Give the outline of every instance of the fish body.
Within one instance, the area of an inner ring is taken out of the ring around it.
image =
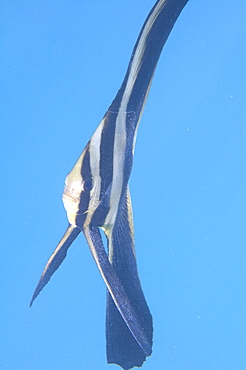
[[[152,317],[143,293],[138,275],[134,242],[134,232],[130,192],[128,183],[132,168],[133,158],[137,132],[142,113],[148,94],[156,66],[163,47],[180,13],[189,0],[160,0],[155,3],[142,28],[134,48],[124,80],[115,98],[74,166],[66,178],[63,196],[63,202],[66,210],[69,223],[67,230],[47,263],[31,300],[31,304],[46,284],[65,258],[68,249],[79,233],[83,232],[95,261],[107,288],[106,332],[107,352],[108,363],[116,363],[124,369],[129,369],[135,366],[141,366],[147,357],[151,355],[153,331]],[[105,233],[107,240],[107,249],[103,244],[101,232]]]

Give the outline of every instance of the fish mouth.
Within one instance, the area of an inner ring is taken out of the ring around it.
[[[65,192],[64,192],[62,196],[62,199],[64,207],[66,210],[68,214],[76,214],[78,210],[80,200],[78,199],[80,198],[75,197],[69,193]]]
[[[79,208],[79,199],[66,192],[64,194],[63,192],[62,198],[64,207],[67,213],[68,220],[71,225],[75,225],[76,227],[76,218]]]
[[[63,192],[62,197],[63,202],[68,202],[79,203],[79,199],[76,197],[75,197],[68,193],[64,193]]]

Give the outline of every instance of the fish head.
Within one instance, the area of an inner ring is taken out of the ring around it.
[[[96,176],[92,176],[90,156],[90,142],[84,150],[75,165],[66,178],[62,198],[65,210],[66,210],[69,223],[80,228],[82,230],[89,222],[95,210],[98,206],[100,202],[99,198],[100,196],[100,178]]]

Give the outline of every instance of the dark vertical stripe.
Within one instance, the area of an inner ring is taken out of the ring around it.
[[[104,118],[103,128],[101,136],[100,149],[100,173],[101,181],[100,200],[101,202],[95,212],[93,216],[91,221],[91,225],[96,226],[102,226],[107,215],[109,208],[109,203],[111,186],[113,175],[114,148],[115,126],[115,122],[118,114],[115,112],[110,112],[108,111]]]
[[[113,159],[114,144],[115,126],[115,122],[117,117],[117,113],[111,112],[107,112],[101,137],[100,152],[100,175],[102,183],[101,186],[102,196],[112,181],[113,173]]]
[[[87,213],[85,213],[88,209],[89,204],[90,200],[90,189],[85,187],[83,191],[81,193],[80,199],[79,206],[76,218],[76,226],[83,230],[83,225],[85,220],[87,216]],[[89,143],[88,143],[85,149],[85,153],[82,164],[81,169],[81,175],[83,179],[84,185],[92,183],[92,178],[91,173],[90,162]]]

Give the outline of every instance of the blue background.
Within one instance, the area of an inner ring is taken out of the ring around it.
[[[246,50],[245,1],[197,0],[188,3],[173,30],[160,58],[138,134],[133,171],[130,182],[134,210],[135,234],[139,271],[144,291],[154,319],[154,353],[144,364],[143,369],[170,370],[242,370],[246,368],[245,226],[246,216],[246,177],[245,172],[246,144]],[[25,1],[3,0],[0,5],[1,21],[1,188],[1,324],[0,369],[21,370],[117,369],[116,365],[107,365],[105,351],[105,288],[82,234],[73,244],[65,261],[30,310],[28,306],[33,292],[45,264],[67,226],[67,221],[61,198],[65,176],[72,167],[112,101],[123,79],[132,49],[144,20],[153,4],[154,0],[40,1]]]

